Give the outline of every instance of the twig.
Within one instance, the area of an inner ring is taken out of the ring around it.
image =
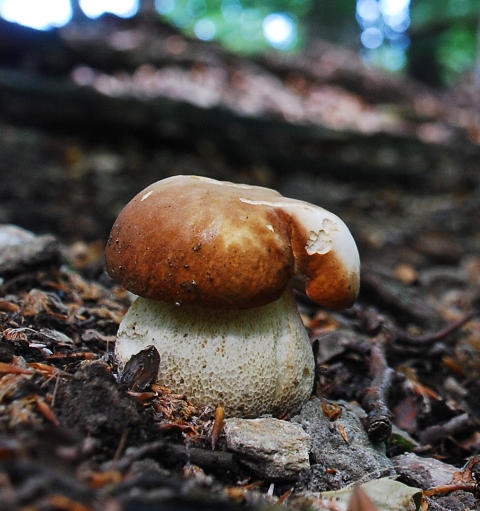
[[[474,419],[470,417],[468,413],[464,413],[454,417],[441,425],[434,425],[424,430],[419,437],[420,442],[425,445],[433,445],[450,436],[454,436],[460,434],[473,430],[475,423]]]
[[[215,450],[216,445],[219,438],[224,425],[224,408],[220,405],[218,405],[216,411],[215,418],[212,430],[211,437],[211,444],[212,450]]]
[[[460,490],[475,493],[478,489],[478,483],[474,482],[461,482],[459,483],[449,484],[437,486],[423,491],[423,496],[428,497],[438,495],[442,495],[456,491]]]
[[[126,471],[130,467],[133,462],[147,457],[151,457],[160,461],[163,466],[168,467],[182,467],[187,463],[191,463],[211,472],[224,474],[229,473],[235,474],[240,471],[233,454],[220,451],[212,451],[205,449],[190,447],[188,449],[183,445],[170,443],[162,439],[142,445],[135,449],[130,451],[117,461],[112,461],[108,468],[113,470]]]
[[[438,331],[419,336],[412,336],[401,330],[385,319],[380,329],[380,333],[373,339],[370,354],[370,371],[372,375],[372,380],[370,385],[366,390],[362,403],[365,410],[368,414],[366,424],[367,432],[372,441],[385,441],[390,436],[392,428],[392,415],[387,405],[388,393],[390,389],[394,372],[388,365],[385,353],[386,345],[393,346],[396,342],[410,346],[420,347],[423,349],[428,348],[434,343],[440,341],[459,328],[477,314],[478,310],[471,310],[463,317]],[[456,418],[455,424],[460,422],[464,428],[467,422]],[[444,437],[446,430],[444,425],[441,429],[440,435]]]
[[[121,438],[114,455],[113,460],[114,462],[119,460],[124,452],[127,440],[130,433],[130,428],[126,428],[123,432]]]
[[[413,336],[395,327],[395,342],[399,342],[401,344],[417,347],[423,345],[429,346],[434,343],[442,340],[452,333],[460,328],[478,313],[477,309],[472,309],[461,318],[460,319],[449,324],[442,329],[435,332],[431,332],[423,335]]]
[[[366,427],[367,433],[370,439],[377,442],[388,440],[392,430],[392,415],[387,404],[388,393],[390,389],[394,372],[387,364],[384,348],[391,336],[383,330],[372,342],[370,353],[370,372],[372,375],[372,380],[370,385],[366,390],[362,403],[364,408],[367,413]]]

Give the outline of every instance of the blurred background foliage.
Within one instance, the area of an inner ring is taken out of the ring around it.
[[[433,86],[440,87],[452,85],[463,74],[473,72],[476,76],[479,47],[479,22],[480,0],[238,0],[0,0],[0,15],[9,20],[44,30],[62,26],[80,12],[86,17],[95,18],[107,12],[123,17],[134,16],[147,6],[154,15],[158,15],[190,36],[207,41],[217,41],[233,51],[246,54],[256,54],[271,49],[293,52],[302,50],[313,38],[321,38],[359,51],[365,60],[393,72],[405,72]]]
[[[452,85],[460,75],[470,71],[477,75],[479,44],[480,0],[413,0],[411,7],[411,20],[410,35],[411,41],[408,53],[408,68],[412,74],[433,85]]]

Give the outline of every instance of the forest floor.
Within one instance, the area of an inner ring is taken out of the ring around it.
[[[133,392],[119,382],[113,353],[117,328],[132,298],[109,278],[104,269],[102,239],[93,242],[58,239],[43,235],[28,241],[28,251],[21,245],[3,248],[0,294],[0,496],[2,510],[112,510],[248,506],[281,504],[294,510],[307,504],[323,510],[319,495],[300,482],[306,477],[272,484],[229,457],[220,437],[216,451],[211,451],[211,434],[215,411],[196,410],[183,396],[175,396],[155,385]],[[478,197],[474,190],[452,193],[417,193],[399,185],[364,189],[356,183],[332,185],[324,179],[322,194],[330,187],[329,204],[339,197],[333,208],[348,222],[359,244],[362,260],[362,292],[356,305],[348,311],[335,313],[317,307],[299,294],[299,307],[317,353],[317,379],[314,394],[331,405],[341,400],[363,404],[368,413],[380,412],[380,425],[397,425],[413,442],[400,448],[387,440],[387,456],[396,456],[406,449],[425,459],[441,460],[458,472],[451,482],[427,500],[432,509],[466,509],[476,502],[465,498],[465,492],[476,499],[477,483],[475,467],[480,446],[480,317],[480,274]],[[366,398],[368,390],[375,393],[373,400]],[[297,176],[299,187],[306,176]]]

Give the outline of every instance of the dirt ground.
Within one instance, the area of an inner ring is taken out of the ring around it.
[[[113,352],[116,330],[132,298],[106,274],[102,257],[104,240],[92,242],[55,239],[39,247],[41,256],[15,254],[0,288],[0,468],[1,508],[7,510],[111,510],[224,507],[274,505],[277,501],[294,510],[306,504],[289,493],[296,482],[277,483],[272,495],[269,480],[261,481],[221,447],[212,452],[210,440],[215,410],[196,410],[187,400],[147,381],[145,389],[132,391],[133,382],[119,382]],[[349,223],[360,247],[363,266],[361,297],[352,309],[336,313],[317,307],[302,295],[298,295],[300,310],[314,347],[318,350],[315,395],[330,402],[341,399],[361,404],[369,414],[365,429],[386,442],[389,456],[399,455],[399,446],[388,436],[393,423],[411,436],[415,442],[407,448],[425,458],[437,458],[459,469],[469,462],[474,467],[480,447],[479,403],[480,373],[480,321],[478,317],[480,278],[477,192],[419,194],[401,187],[361,189],[344,184],[342,198],[334,204],[335,210]],[[424,501],[434,509],[467,509],[471,501],[462,502],[463,494],[477,495],[476,471],[471,469],[459,481]],[[447,493],[449,505],[437,504]],[[142,377],[142,370],[134,375],[134,382]],[[335,186],[326,180],[324,190]],[[303,495],[298,480],[296,494]]]

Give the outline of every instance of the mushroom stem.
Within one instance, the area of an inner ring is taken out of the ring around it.
[[[179,306],[141,297],[137,298],[123,319],[117,336],[116,355],[120,366],[124,365],[130,357],[150,344],[154,344],[160,353],[161,359],[158,382],[175,392],[185,394],[198,406],[223,405],[226,416],[253,417],[268,413],[277,415],[295,412],[309,397],[312,390],[314,374],[314,360],[309,338],[298,312],[292,290],[289,286],[279,299],[265,306],[243,310],[212,310],[183,305]]]

